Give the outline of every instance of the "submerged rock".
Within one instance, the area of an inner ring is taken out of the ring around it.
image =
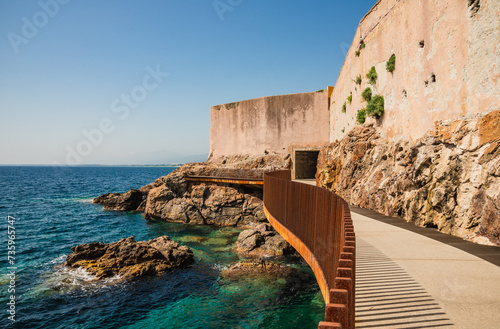
[[[232,264],[229,268],[225,269],[221,273],[223,277],[235,277],[256,275],[260,276],[261,275],[277,277],[287,277],[295,273],[294,269],[289,266],[285,266],[274,262],[268,261],[261,259],[256,260],[250,260],[242,261]]]
[[[133,236],[114,243],[107,244],[95,242],[72,247],[72,253],[67,256],[65,265],[74,268],[84,268],[91,274],[100,279],[113,276],[118,275],[125,279],[135,277],[160,275],[171,269],[175,268],[188,266],[194,262],[193,252],[186,246],[181,246],[176,242],[172,241],[168,236],[162,236],[152,240],[136,242]]]
[[[278,256],[290,254],[296,250],[268,224],[261,224],[254,229],[249,229],[241,232],[235,246],[237,252],[252,256]]]

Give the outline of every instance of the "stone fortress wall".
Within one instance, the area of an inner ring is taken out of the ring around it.
[[[339,140],[356,125],[356,115],[359,109],[366,107],[367,102],[362,99],[361,94],[366,87],[371,87],[373,94],[383,95],[385,102],[385,112],[379,119],[369,118],[390,140],[402,135],[413,140],[418,139],[434,127],[436,121],[452,119],[467,115],[498,109],[500,104],[500,0],[380,0],[361,21],[337,81],[331,100],[330,142]],[[379,76],[375,85],[369,85],[366,75],[373,65]],[[396,57],[395,69],[392,74],[386,71],[386,63],[393,53]],[[352,103],[347,102],[345,114],[341,107],[352,93]],[[356,76],[362,76],[361,86],[356,83]],[[364,48],[359,47],[363,41]]]
[[[265,97],[226,104],[211,107],[210,148],[210,158],[226,157],[238,155],[261,156],[268,154],[286,155],[292,153],[292,149],[296,146],[305,147],[320,147],[329,144],[329,124],[328,91],[322,91],[296,94]]]

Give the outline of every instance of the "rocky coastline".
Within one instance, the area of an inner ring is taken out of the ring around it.
[[[242,227],[247,229],[241,232],[233,250],[245,258],[272,257],[292,254],[296,251],[268,224],[263,209],[262,190],[243,186],[187,181],[184,176],[202,176],[262,178],[265,171],[289,168],[291,158],[269,155],[264,157],[251,158],[247,157],[227,157],[209,160],[204,163],[193,163],[187,164],[145,186],[122,193],[106,193],[92,200],[97,204],[102,204],[105,210],[116,211],[141,211],[146,219],[182,223],[194,225],[204,225]],[[123,270],[119,273],[109,270],[109,265],[102,268],[96,265],[103,262],[84,258],[80,260],[82,254],[99,254],[112,247],[94,243],[75,247],[66,264],[73,267],[83,267],[99,277],[115,274],[134,276],[144,273],[160,273],[163,267],[156,271],[156,265],[147,265],[145,269]],[[288,273],[286,269],[272,264],[267,267],[261,267],[254,261],[248,261],[243,268],[253,268],[252,272],[284,272]],[[121,239],[118,244],[135,243],[129,239]]]
[[[185,179],[185,175],[201,176],[262,178],[264,171],[290,167],[290,157],[270,156],[253,158],[243,157],[235,157],[211,159],[204,163],[195,163],[187,164],[145,186],[122,193],[108,193],[95,198],[92,202],[102,204],[106,210],[127,211],[138,211],[143,212],[146,219],[202,225],[231,226],[249,226],[267,222],[263,209],[262,190],[236,185],[190,182]]]

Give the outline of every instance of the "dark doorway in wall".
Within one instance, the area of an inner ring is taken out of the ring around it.
[[[317,165],[319,150],[294,150],[294,179],[314,179],[317,169]]]

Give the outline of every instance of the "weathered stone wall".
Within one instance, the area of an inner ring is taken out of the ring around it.
[[[380,0],[361,21],[337,81],[331,100],[331,122],[330,141],[339,140],[356,125],[356,112],[367,105],[360,95],[366,87],[372,87],[373,93],[385,97],[385,113],[379,120],[371,119],[377,128],[391,139],[403,135],[415,140],[423,136],[426,131],[433,128],[436,121],[456,118],[465,115],[489,111],[500,108],[500,0],[422,0],[418,1]],[[376,69],[379,78],[374,86],[367,83],[366,74],[373,65]],[[386,72],[386,63],[392,54],[396,54],[396,65],[393,73]],[[352,92],[352,104],[346,104],[346,113],[342,113],[342,106]],[[361,86],[355,83],[358,74],[362,77]],[[365,45],[363,49],[358,48],[362,39]]]
[[[267,154],[274,154],[283,155],[290,154],[293,146],[308,147],[323,146],[329,144],[329,116],[327,91],[315,92],[276,96],[266,97],[215,106],[211,107],[210,150],[210,158],[239,155],[257,156]]]

